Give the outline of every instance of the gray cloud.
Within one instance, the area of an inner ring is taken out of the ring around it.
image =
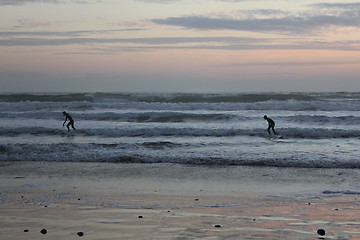
[[[93,0],[89,1],[83,0],[0,0],[0,6],[3,5],[20,5],[36,3],[46,3],[53,4],[62,3],[66,3],[71,2],[69,3],[85,4],[89,4],[101,2],[104,0]]]
[[[231,50],[280,49],[326,49],[348,51],[360,51],[360,40],[356,41],[340,41],[334,42],[316,41],[295,41],[290,38],[282,39],[280,38],[276,39],[236,37],[170,37],[148,38],[127,38],[77,37],[53,38],[53,33],[39,33],[39,37],[5,37],[0,40],[0,46],[50,46],[81,45],[93,54],[110,54],[123,51],[146,51],[164,49],[206,49]],[[77,32],[63,33],[63,37],[66,34],[81,34],[82,31]],[[282,44],[285,40],[289,44]],[[86,46],[91,44],[91,48]],[[96,46],[97,43],[102,46]]]
[[[98,30],[91,30],[69,31],[58,32],[46,31],[28,31],[30,32],[24,31],[23,32],[17,31],[18,32],[12,31],[8,31],[0,32],[0,37],[11,37],[28,36],[35,37],[33,36],[52,37],[74,37],[90,35],[108,34],[117,33],[115,32],[134,31],[142,31],[146,29],[136,28],[129,28],[127,29],[120,29]]]
[[[284,62],[263,62],[259,61],[261,62],[251,62],[235,63],[223,65],[221,66],[230,67],[235,67],[240,66],[238,67],[245,66],[295,66],[299,67],[314,66],[322,66],[333,65],[337,65],[342,64],[340,65],[358,64],[358,62],[356,61],[348,61],[344,62],[334,61],[303,61],[297,62],[299,61],[290,62],[292,61]]]
[[[142,44],[151,45],[174,44],[195,43],[218,42],[223,42],[254,43],[259,42],[264,43],[265,39],[248,38],[226,37],[182,37],[178,38],[172,37],[148,38],[83,38],[59,38],[61,39],[36,38],[20,38],[0,39],[0,46],[24,46],[63,45],[76,44],[99,43],[125,43]],[[20,32],[15,34],[21,34]],[[46,34],[44,33],[38,33],[41,34]]]
[[[153,19],[153,23],[177,26],[188,28],[207,30],[215,29],[222,30],[237,30],[244,31],[267,32],[289,33],[294,34],[302,34],[318,28],[332,25],[345,26],[360,27],[359,19],[351,16],[336,16],[318,15],[320,16],[304,17],[291,17],[260,19],[234,19],[216,18],[192,16],[188,17],[174,17],[163,19]]]
[[[355,3],[355,2],[353,3],[321,3],[311,5],[317,7],[321,9],[326,8],[339,8],[352,9],[356,8],[359,9],[360,7],[360,3]]]
[[[152,23],[202,30],[236,30],[243,31],[264,32],[288,34],[308,34],[318,29],[331,26],[360,27],[360,3],[338,4],[328,4],[324,3],[309,6],[313,8],[308,11],[296,13],[266,9],[241,11],[237,11],[237,16],[217,18],[213,17],[196,15],[177,17],[172,17],[161,19],[152,19]]]
[[[31,3],[36,3],[40,2],[47,3],[58,3],[61,1],[59,0],[0,0],[0,5],[21,5]]]

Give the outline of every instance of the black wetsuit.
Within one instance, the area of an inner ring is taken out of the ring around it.
[[[271,135],[270,130],[271,128],[273,132],[276,136],[277,134],[274,129],[275,125],[275,122],[270,118],[267,117],[265,118],[268,122],[268,128],[267,130],[270,135]]]
[[[74,124],[74,120],[73,119],[68,113],[64,113],[64,114],[66,117],[65,122],[64,120],[63,127],[68,119],[69,120],[69,124],[68,122],[67,127],[68,131],[70,131],[69,125],[70,126],[75,130]]]

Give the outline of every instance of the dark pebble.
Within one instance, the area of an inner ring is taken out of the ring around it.
[[[222,226],[218,224],[217,224],[215,225],[214,226],[214,227],[219,228],[223,227]]]
[[[143,216],[138,216],[138,218],[143,218]]]
[[[27,229],[25,229],[24,232],[29,232],[29,230]]]
[[[197,199],[196,197],[195,201],[199,201],[198,197]]]
[[[46,229],[42,229],[40,232],[43,234],[47,234],[47,230]]]
[[[324,236],[325,234],[325,230],[323,229],[318,229],[317,232],[319,235]]]
[[[81,237],[85,234],[83,232],[79,232],[76,234],[80,237]]]

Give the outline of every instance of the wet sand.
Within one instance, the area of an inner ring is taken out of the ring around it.
[[[359,194],[350,190],[348,194],[336,194],[350,189],[359,179],[359,170],[345,169],[297,169],[242,167],[211,167],[164,164],[51,163],[30,162],[1,162],[0,167],[0,239],[134,239],[322,239],[360,239],[360,205]],[[317,235],[317,229],[325,229],[325,236]],[[41,229],[47,229],[47,234],[39,233]],[[85,235],[79,237],[80,232]]]

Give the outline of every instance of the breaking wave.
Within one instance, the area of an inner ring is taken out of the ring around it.
[[[101,93],[84,93],[0,94],[0,161],[84,161],[101,162],[154,163],[158,162],[205,165],[224,165],[325,168],[360,168],[358,157],[360,153],[360,93],[242,93],[224,94],[152,93]],[[69,133],[62,125],[64,118],[62,112],[66,110],[74,118],[76,130]],[[280,136],[270,136],[266,130],[267,122],[262,118],[266,114],[276,121],[275,129]]]

